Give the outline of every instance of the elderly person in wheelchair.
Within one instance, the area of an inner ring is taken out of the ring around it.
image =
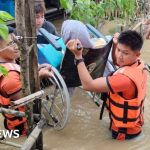
[[[43,43],[37,45],[39,49],[38,53],[39,61],[40,64],[44,63],[48,63],[50,64],[59,70],[65,81],[67,85],[67,87],[75,87],[80,85],[80,83],[75,66],[72,67],[72,62],[74,65],[74,56],[66,49],[65,44],[66,44],[68,40],[75,39],[80,39],[80,41],[82,41],[85,51],[83,55],[85,56],[85,62],[87,62],[87,66],[90,70],[90,71],[93,75],[94,76],[102,76],[108,56],[110,50],[112,45],[111,37],[109,36],[106,37],[99,33],[95,28],[90,25],[85,25],[81,22],[76,20],[68,20],[63,23],[61,31],[62,40],[60,37],[57,37],[48,33],[43,29],[39,30],[43,39]],[[49,42],[51,44],[46,44]],[[72,81],[75,79],[77,81]]]

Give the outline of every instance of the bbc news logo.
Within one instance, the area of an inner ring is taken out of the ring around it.
[[[19,138],[19,130],[0,130],[0,138]]]

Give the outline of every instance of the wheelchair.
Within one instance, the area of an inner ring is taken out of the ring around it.
[[[53,35],[49,33],[44,29],[40,28],[39,33],[37,40],[38,46],[38,58],[39,64],[47,63],[53,66],[52,67],[53,76],[41,82],[41,86],[43,90],[47,92],[46,97],[43,103],[44,109],[44,113],[47,113],[46,117],[49,118],[49,125],[52,125],[55,129],[59,130],[64,128],[67,122],[69,117],[70,107],[70,99],[68,91],[68,88],[73,87],[77,87],[81,85],[77,69],[74,63],[74,55],[66,48],[64,43],[61,37],[58,37]],[[84,49],[83,52],[83,57],[85,61],[86,66],[91,75],[94,79],[98,77],[103,76],[103,74],[107,60],[112,44],[112,40],[108,38],[95,29],[94,27],[89,24],[86,25],[86,26],[88,30],[91,37],[92,38],[102,38],[106,41],[106,45],[102,47],[98,48],[90,49]]]

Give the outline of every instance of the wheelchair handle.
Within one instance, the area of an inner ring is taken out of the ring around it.
[[[45,38],[56,50],[61,51],[61,47],[57,42],[55,38],[56,36],[53,35],[47,31],[43,28],[40,28],[39,31]]]

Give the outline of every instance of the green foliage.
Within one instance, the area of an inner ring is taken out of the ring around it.
[[[133,16],[134,15],[135,15],[136,10],[135,12],[136,8],[136,0],[115,0],[116,2],[117,7],[119,8],[120,12],[123,12],[121,14],[123,18],[128,16],[129,18]]]
[[[8,13],[4,11],[0,11],[0,37],[5,40],[8,38],[8,33],[9,35],[8,30],[8,28],[5,23],[7,21],[15,19]],[[2,73],[5,77],[8,73],[8,72],[6,68],[0,65],[0,73]]]
[[[0,37],[5,40],[8,38],[8,27],[4,24],[0,24]]]
[[[0,24],[3,23],[5,23],[7,21],[14,20],[14,17],[13,17],[8,13],[4,11],[0,11]]]
[[[8,74],[8,72],[6,68],[0,65],[0,73],[1,73],[5,76],[9,75]]]
[[[62,8],[66,9],[67,11],[71,11],[72,9],[73,4],[73,0],[60,0],[60,4]]]
[[[104,4],[101,2],[97,4],[96,5],[95,1],[89,0],[76,0],[76,1],[73,6],[70,16],[73,19],[79,20],[85,23],[89,23],[96,27],[98,26],[99,20],[103,18],[104,16],[104,10],[102,6]]]
[[[103,19],[108,15],[109,18],[107,19],[113,19],[113,16],[109,15],[113,12],[117,10],[119,14],[119,18],[125,23],[122,24],[127,24],[127,26],[134,17],[135,17],[136,13],[137,5],[136,0],[101,0],[98,4],[93,0],[75,0],[75,3],[71,2],[74,0],[60,0],[62,7],[66,9],[69,9],[70,13],[70,17],[73,19],[79,20],[85,23],[89,23],[96,27],[97,27],[101,19]]]
[[[4,11],[0,11],[0,37],[5,40],[7,39],[8,35],[8,28],[5,24],[6,20],[7,21],[15,19],[8,13]]]

